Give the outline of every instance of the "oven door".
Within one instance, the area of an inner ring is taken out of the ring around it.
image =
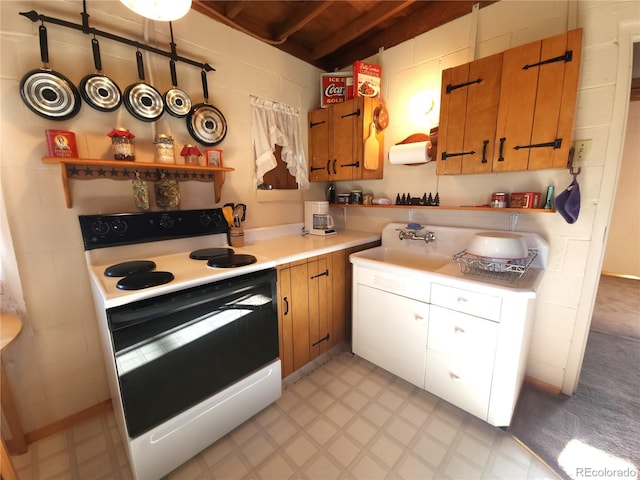
[[[115,354],[118,378],[128,434],[134,438],[206,399],[276,359],[278,355],[277,309],[276,296],[276,273],[273,268],[137,302],[107,310],[107,317]]]

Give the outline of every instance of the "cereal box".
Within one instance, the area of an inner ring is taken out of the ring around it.
[[[354,87],[356,96],[375,97],[381,97],[381,67],[377,65],[356,61],[353,66],[354,78]]]
[[[353,79],[351,73],[335,72],[333,73],[325,73],[321,74],[321,107],[324,108],[334,104],[343,102],[349,98],[347,91],[348,85],[351,85],[351,90],[353,90]]]
[[[77,158],[78,156],[75,133],[71,131],[47,129],[45,131],[47,144],[49,153],[49,156],[58,157],[62,157]]]

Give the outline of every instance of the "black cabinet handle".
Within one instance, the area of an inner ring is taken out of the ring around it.
[[[352,116],[360,116],[361,111],[359,110],[361,109],[357,109],[356,111],[346,114],[342,115],[341,118],[344,118]]]
[[[321,125],[325,123],[325,121],[322,121],[318,122],[310,122],[309,127],[312,128],[316,126]]]
[[[316,342],[311,345],[312,347],[315,346],[324,341],[328,341],[330,338],[330,334],[327,334],[326,336],[320,339]]]
[[[330,175],[331,174],[330,167],[331,160],[329,160],[331,159],[327,160],[327,164],[326,168],[327,172],[327,175]],[[335,160],[334,161],[335,163]]]
[[[336,167],[337,159],[334,159],[333,162],[333,173],[334,175],[337,174],[337,171]]]
[[[356,161],[356,162],[345,164],[341,164],[341,167],[352,167],[359,168],[360,164],[359,165],[359,161]]]
[[[483,148],[482,159],[481,163],[486,164],[484,163],[488,163],[486,156],[487,147],[489,143],[489,140],[484,140],[483,143]]]
[[[289,304],[288,299],[287,297],[283,297],[283,300],[285,304],[285,313],[284,311],[283,315],[288,315],[289,311]]]
[[[565,54],[545,60],[538,62],[534,64],[528,64],[523,67],[524,71],[534,67],[552,63],[563,61],[566,63],[572,61],[572,51],[570,50],[565,52]]]
[[[329,272],[327,268],[325,271],[320,273],[316,275],[311,276],[310,279],[313,279],[324,276],[328,276],[329,274]]]
[[[499,156],[498,161],[500,162],[504,161],[503,151],[504,149],[504,144],[506,140],[506,137],[501,137],[500,140]]]
[[[446,88],[446,93],[449,94],[454,90],[468,86],[474,84],[478,84],[482,82],[482,78],[478,78],[478,79],[464,83],[455,85],[449,84]]]
[[[323,170],[325,168],[323,167],[314,167],[312,166],[310,170],[312,172],[319,170]]]
[[[441,158],[443,160],[445,160],[450,157],[454,157],[466,155],[472,155],[476,153],[475,151],[470,151],[466,152],[452,153],[443,152]]]
[[[527,148],[531,149],[532,148],[540,148],[551,147],[555,149],[557,149],[561,148],[562,141],[561,137],[560,139],[555,139],[554,141],[536,144],[533,144],[521,146],[516,146],[515,145],[514,150],[518,150]]]

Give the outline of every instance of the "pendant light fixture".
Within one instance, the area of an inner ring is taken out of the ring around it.
[[[191,6],[192,0],[121,0],[119,1],[131,10],[140,15],[149,19],[159,21],[172,21],[181,18],[187,14]]]

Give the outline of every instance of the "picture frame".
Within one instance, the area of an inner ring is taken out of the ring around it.
[[[219,149],[205,149],[205,153],[207,164],[207,166],[219,167],[223,167],[223,161],[222,157],[223,151]]]

